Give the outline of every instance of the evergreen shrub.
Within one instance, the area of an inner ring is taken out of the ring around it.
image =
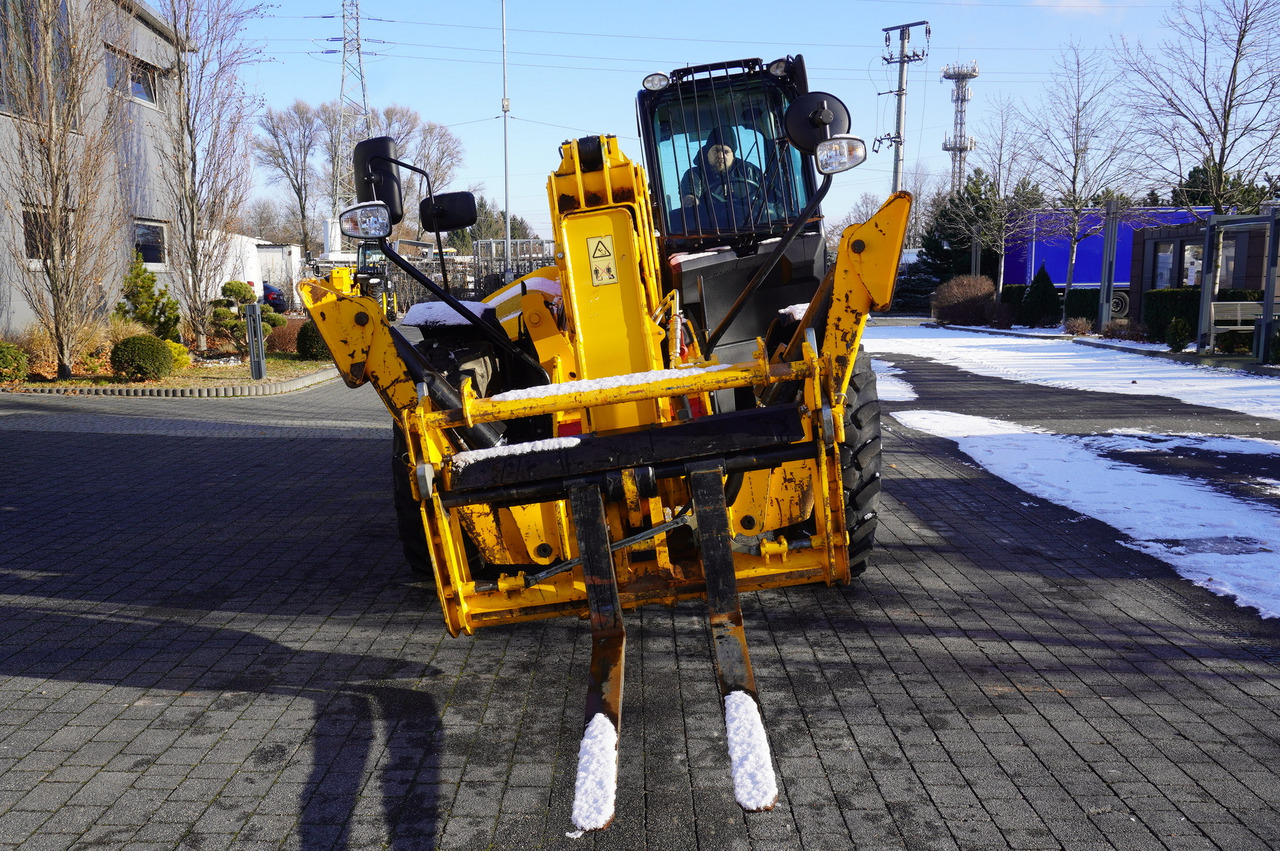
[[[1032,327],[1057,325],[1061,318],[1062,304],[1051,279],[1043,263],[1024,294],[1019,317],[1020,323]]]
[[[1264,290],[1224,288],[1219,290],[1215,298],[1216,301],[1231,302],[1262,302],[1264,295]]]
[[[132,320],[140,323],[161,339],[177,340],[180,321],[179,306],[176,300],[171,296],[167,287],[163,285],[157,290],[157,276],[145,267],[140,253],[135,253],[134,260],[123,281],[122,299],[114,308],[113,317],[122,320]]]
[[[163,340],[152,335],[137,335],[120,341],[113,346],[110,357],[111,366],[116,373],[132,380],[158,380],[171,374],[174,368],[174,355]]]
[[[296,342],[297,353],[303,360],[331,360],[331,355],[314,321],[310,319],[300,327],[297,333]]]
[[[17,345],[6,342],[0,342],[0,383],[19,382],[27,380],[29,372],[29,363],[27,353]]]
[[[1190,325],[1183,316],[1175,316],[1169,322],[1166,330],[1165,341],[1171,352],[1182,352],[1190,342],[1192,333]]]
[[[191,367],[193,362],[190,351],[183,344],[169,340],[164,340],[173,357],[175,370],[185,369]]]

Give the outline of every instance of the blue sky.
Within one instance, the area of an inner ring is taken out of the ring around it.
[[[811,88],[835,93],[851,108],[852,132],[870,141],[894,131],[895,101],[887,92],[896,88],[896,66],[885,64],[884,28],[928,19],[931,29],[927,59],[909,66],[905,162],[949,176],[951,159],[940,147],[953,125],[951,86],[939,81],[944,64],[978,62],[981,74],[972,84],[968,130],[982,144],[979,128],[997,93],[1034,100],[1062,46],[1073,40],[1085,46],[1110,47],[1114,37],[1143,38],[1152,33],[1165,4],[1103,0],[1047,0],[1043,2],[766,2],[704,3],[655,0],[645,3],[534,2],[507,0],[511,208],[545,237],[551,237],[545,192],[546,175],[558,164],[559,142],[590,133],[615,133],[627,155],[640,160],[633,97],[647,73],[750,56],[769,61],[789,53],[805,55]],[[500,0],[474,0],[464,3],[411,3],[392,0],[361,0],[366,83],[371,107],[400,103],[449,128],[463,142],[465,162],[450,189],[482,184],[484,194],[500,202],[503,196],[502,39]],[[262,47],[263,62],[249,75],[266,106],[285,107],[297,97],[314,104],[336,98],[340,91],[342,26],[340,0],[280,0],[247,34]],[[891,187],[892,148],[884,144],[862,167],[838,177],[823,212],[838,219],[867,191],[883,197]],[[912,31],[912,49],[926,47],[922,27]]]

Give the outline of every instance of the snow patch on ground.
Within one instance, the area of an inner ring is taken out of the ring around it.
[[[1236,598],[1238,605],[1255,607],[1263,617],[1280,617],[1280,585],[1275,578],[1280,565],[1280,513],[1224,494],[1195,479],[1157,474],[1100,456],[1092,440],[1108,447],[1108,438],[1056,435],[1010,422],[940,411],[911,411],[892,414],[905,426],[956,441],[960,449],[989,472],[1026,491],[1106,523],[1132,538],[1130,545],[1171,565],[1181,576],[1216,593]],[[1222,438],[1220,446],[1248,445],[1256,442]]]
[[[883,402],[906,402],[915,400],[918,396],[908,382],[896,376],[903,372],[884,360],[872,359],[872,367],[877,379],[877,390],[879,400]]]
[[[736,800],[743,809],[749,811],[767,810],[774,806],[778,797],[776,778],[772,766],[768,742],[756,699],[741,691],[734,691],[725,697],[725,719],[732,774]]]
[[[587,726],[580,747],[572,816],[573,823],[580,830],[566,835],[577,839],[586,831],[602,829],[613,820],[615,806],[617,774],[618,733],[611,721],[603,714],[597,713]]]

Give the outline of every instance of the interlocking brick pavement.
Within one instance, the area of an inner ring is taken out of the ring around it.
[[[565,620],[496,628],[456,640],[443,632],[433,593],[403,568],[389,500],[387,418],[373,394],[331,383],[282,397],[199,399],[0,398],[0,849],[624,848],[689,849],[1270,848],[1280,845],[1280,631],[1119,542],[1115,531],[990,478],[943,441],[889,425],[881,548],[867,574],[847,588],[806,587],[744,596],[744,614],[783,795],[775,812],[744,815],[733,802],[712,663],[698,606],[630,612],[617,821],[605,832],[566,839],[590,647],[585,623]],[[1006,383],[907,366],[926,406],[999,416],[1036,415]],[[1042,403],[1065,419],[1074,395],[1045,389]],[[1169,402],[1167,417],[1184,420],[1200,412]]]

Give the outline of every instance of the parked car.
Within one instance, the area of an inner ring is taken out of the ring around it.
[[[270,284],[264,283],[263,290],[262,303],[272,307],[276,312],[283,313],[289,308],[287,294],[280,288]]]

